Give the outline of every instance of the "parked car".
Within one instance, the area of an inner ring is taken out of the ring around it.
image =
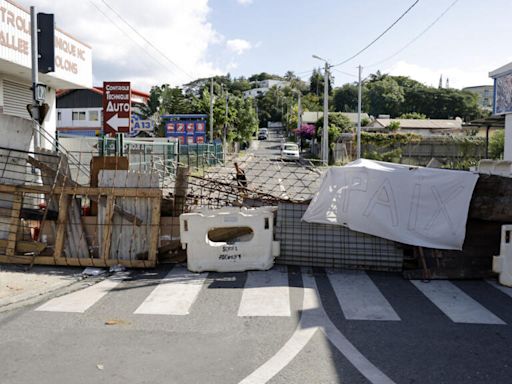
[[[294,143],[285,143],[281,152],[281,159],[284,160],[297,160],[300,158],[299,149],[298,145]]]
[[[268,129],[266,128],[261,128],[259,131],[258,136],[258,140],[267,140],[268,138]]]

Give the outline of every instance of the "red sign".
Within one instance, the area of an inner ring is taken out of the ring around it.
[[[196,126],[196,132],[204,132],[205,128],[205,124],[203,123],[197,123]]]
[[[202,136],[197,136],[196,139],[196,143],[199,144],[203,144],[204,142],[204,137]]]
[[[128,133],[130,132],[131,111],[131,89],[130,82],[103,82],[103,129],[105,134],[121,132]]]
[[[182,133],[185,131],[185,124],[183,123],[177,123],[177,127],[176,131]]]
[[[179,142],[180,144],[184,144],[185,140],[185,137],[184,136],[180,136],[179,138],[178,136]]]
[[[175,124],[173,123],[168,123],[166,127],[167,127],[167,132],[174,132],[175,130]]]
[[[187,127],[186,128],[188,133],[194,133],[194,123],[187,123]]]
[[[188,136],[187,139],[187,144],[193,144],[194,142],[194,137],[192,136]]]

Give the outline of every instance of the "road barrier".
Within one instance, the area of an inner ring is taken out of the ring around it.
[[[279,242],[273,241],[274,207],[263,207],[251,209],[226,207],[218,210],[203,209],[193,213],[181,214],[180,219],[180,228],[182,247],[187,249],[188,269],[194,272],[210,271],[225,272],[233,272],[251,270],[268,270],[274,265],[274,257],[279,256]]]
[[[511,241],[512,229],[512,225],[503,225],[501,234],[500,255],[494,256],[493,261],[493,272],[499,273],[499,282],[503,285],[507,286],[512,287],[512,245]]]

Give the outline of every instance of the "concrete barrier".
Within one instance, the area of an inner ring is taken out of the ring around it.
[[[493,272],[499,273],[499,282],[503,285],[507,286],[512,287],[512,225],[503,225],[501,234],[500,255],[493,257]]]
[[[226,272],[231,272],[251,270],[268,270],[274,265],[274,257],[279,256],[279,242],[273,240],[274,213],[275,207],[263,207],[251,209],[241,208],[227,208],[216,210],[203,209],[193,213],[181,214],[180,219],[180,228],[182,247],[187,249],[187,265],[189,270],[195,272],[209,271]]]

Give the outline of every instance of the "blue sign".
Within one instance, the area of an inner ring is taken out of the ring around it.
[[[149,120],[145,120],[141,118],[142,117],[136,114],[132,114],[131,119],[131,134],[132,136],[136,135],[140,132],[144,131],[153,133],[154,131],[155,126],[153,121]]]

